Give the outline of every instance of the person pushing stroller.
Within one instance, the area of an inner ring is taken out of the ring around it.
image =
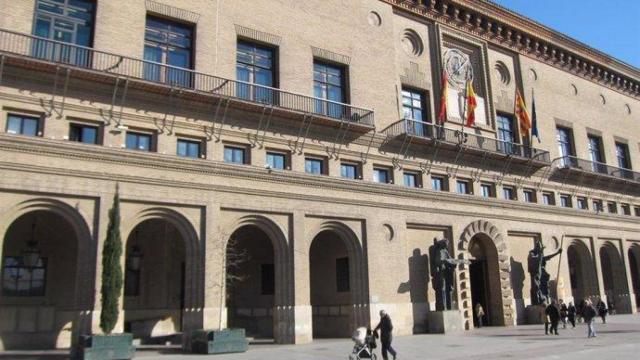
[[[377,358],[373,351],[377,347],[375,337],[373,332],[370,328],[360,327],[353,332],[352,339],[355,344],[352,352],[349,356],[350,360],[372,359],[374,360]]]

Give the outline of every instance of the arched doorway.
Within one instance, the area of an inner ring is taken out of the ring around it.
[[[615,246],[608,243],[601,247],[599,253],[601,265],[604,291],[607,298],[608,306],[611,312],[625,313],[630,312],[628,299],[627,295],[628,289],[624,267],[621,256]]]
[[[340,225],[335,225],[320,231],[314,238],[309,249],[310,273],[310,291],[312,311],[312,330],[314,338],[326,338],[349,337],[356,327],[368,324],[366,303],[366,299],[363,275],[362,249],[354,234]]]
[[[468,247],[470,264],[469,267],[471,292],[472,308],[475,311],[476,304],[481,304],[486,315],[482,322],[486,325],[503,325],[503,313],[501,297],[500,280],[500,275],[498,265],[498,253],[496,247],[488,236],[484,234],[477,234],[471,240]],[[474,326],[478,326],[478,318],[474,316]]]
[[[143,344],[154,343],[166,343],[181,344],[183,328],[183,315],[186,304],[187,258],[185,245],[188,241],[173,223],[163,218],[151,218],[141,222],[132,229],[126,241],[124,279],[124,311],[125,331],[131,332],[135,338],[140,339]]]
[[[93,296],[93,273],[84,274],[92,280],[81,279],[79,272],[82,251],[81,241],[89,243],[88,232],[82,223],[76,223],[68,217],[63,215],[65,211],[36,210],[21,215],[10,224],[3,237],[2,252],[2,288],[0,294],[0,310],[2,314],[0,330],[0,349],[38,349],[69,348],[80,331],[81,311],[92,308]],[[89,254],[83,252],[82,257],[93,259]],[[67,209],[70,213],[75,210]]]
[[[575,239],[569,246],[567,252],[571,290],[574,302],[577,306],[583,300],[596,295],[597,293],[597,282],[595,270],[589,249],[581,242]]]
[[[228,241],[226,249],[226,265],[227,269],[226,292],[227,323],[230,328],[244,328],[247,336],[260,339],[274,339],[274,313],[276,289],[280,285],[276,279],[276,265],[273,242],[267,234],[256,225],[246,225],[239,228],[233,233]]]
[[[629,265],[630,270],[633,289],[635,296],[636,307],[640,307],[640,245],[635,244],[630,247],[628,251]]]

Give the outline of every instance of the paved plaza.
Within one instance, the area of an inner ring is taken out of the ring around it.
[[[398,359],[570,359],[637,359],[640,352],[640,315],[618,315],[609,317],[607,324],[602,324],[598,318],[596,325],[597,339],[586,339],[586,326],[579,323],[575,329],[560,329],[560,336],[544,336],[543,325],[530,325],[514,327],[489,327],[466,332],[456,335],[422,335],[395,337],[393,345],[399,353]],[[346,359],[352,348],[352,341],[343,339],[316,340],[308,345],[290,345],[252,344],[247,353],[210,356],[180,354],[178,349],[169,348],[161,349],[154,348],[138,349],[136,358],[169,360],[190,359],[278,360],[283,359],[312,360]],[[0,354],[0,359],[42,359],[53,360],[68,358],[62,353],[6,352]],[[375,353],[381,359],[379,347]]]

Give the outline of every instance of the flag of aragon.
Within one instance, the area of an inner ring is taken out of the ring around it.
[[[477,106],[477,102],[474,90],[473,89],[472,82],[470,79],[467,83],[466,93],[467,101],[467,108],[466,121],[465,126],[470,127],[474,125],[475,121],[475,110]]]

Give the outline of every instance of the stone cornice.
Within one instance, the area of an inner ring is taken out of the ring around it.
[[[640,70],[551,29],[493,3],[487,0],[380,0],[392,5],[397,9],[427,18],[433,21],[453,27],[497,45],[563,70],[616,91],[636,98],[640,97]]]
[[[292,185],[361,194],[423,200],[427,204],[436,201],[444,201],[454,204],[488,207],[488,212],[450,210],[444,208],[403,205],[379,201],[370,201],[307,195],[297,193],[270,191],[269,196],[315,201],[356,205],[455,215],[479,216],[484,217],[498,209],[535,212],[581,218],[602,219],[637,224],[638,218],[619,215],[595,214],[574,209],[568,209],[496,199],[486,199],[479,197],[392,185],[291,172],[268,171],[260,167],[228,164],[219,161],[188,159],[158,154],[133,152],[127,150],[106,148],[89,145],[62,143],[54,140],[38,139],[0,134],[0,150],[21,153],[115,164],[196,174],[274,183],[287,187]],[[0,169],[49,174],[154,185],[231,192],[246,194],[266,195],[267,191],[230,186],[205,184],[188,181],[179,181],[140,176],[123,175],[110,173],[47,167],[9,162],[0,162]],[[503,216],[502,218],[517,221],[529,221],[520,216]],[[537,218],[530,221],[548,223]]]

